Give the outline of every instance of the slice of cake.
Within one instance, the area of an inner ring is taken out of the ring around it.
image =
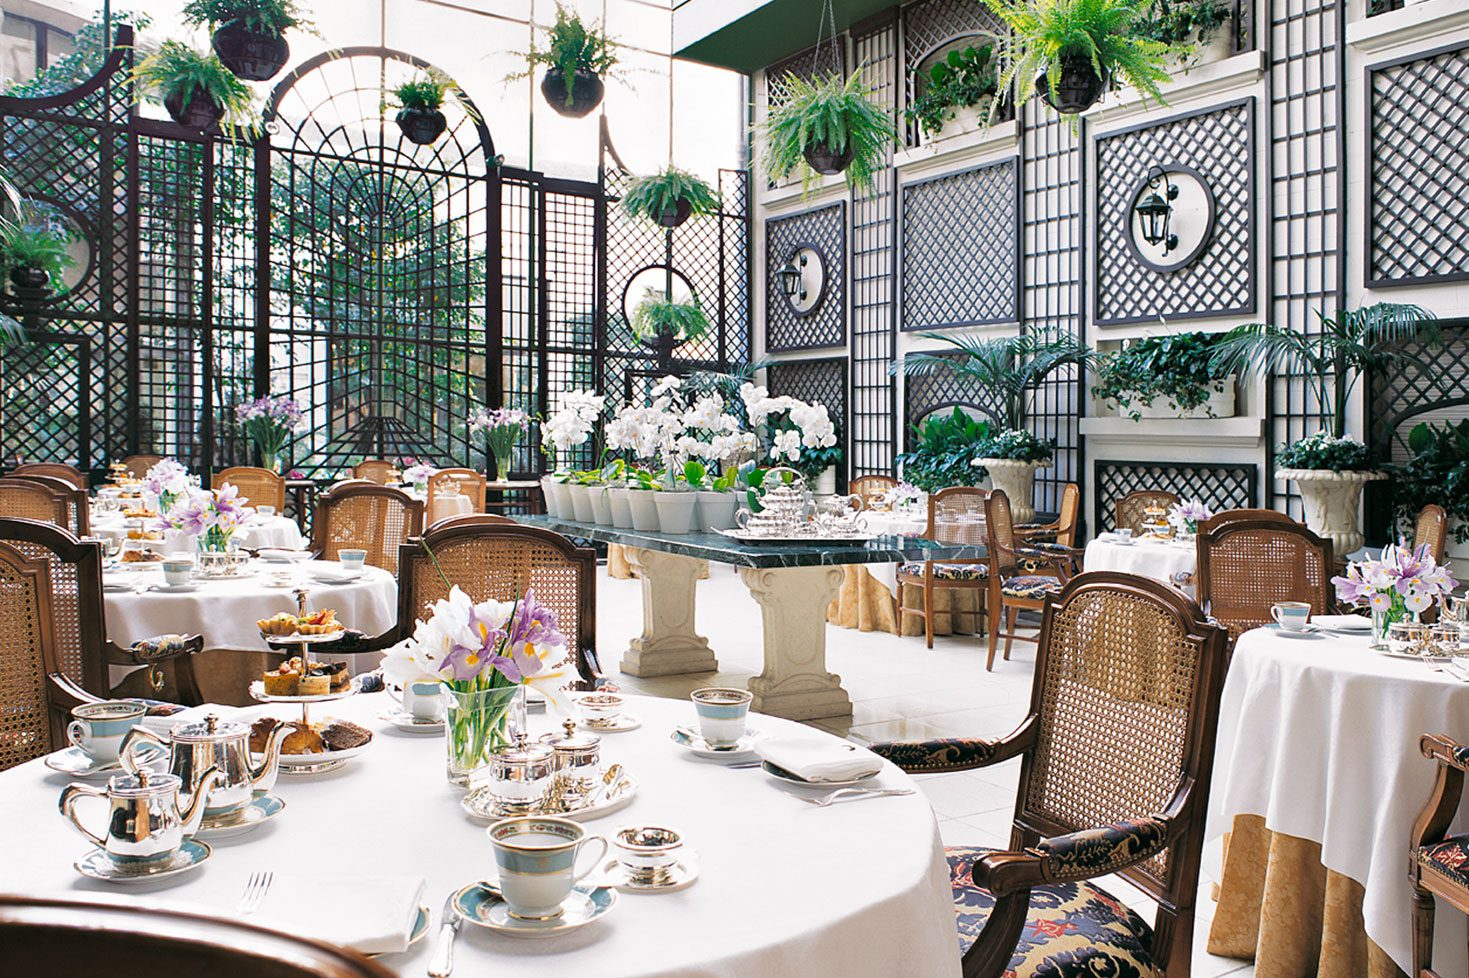
[[[368,743],[372,738],[371,732],[362,726],[343,720],[332,720],[322,728],[321,737],[329,750],[347,750]]]

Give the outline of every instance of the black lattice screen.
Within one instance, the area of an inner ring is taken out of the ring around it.
[[[848,366],[846,357],[827,358],[779,362],[770,365],[766,370],[768,391],[775,396],[791,396],[812,403],[818,402],[825,406],[835,426],[839,445],[843,453],[844,463],[838,467],[839,474],[847,469],[845,462],[850,453],[850,440],[847,423],[849,398],[847,388]]]
[[[985,416],[993,429],[995,416],[1003,417],[1003,402],[986,391],[978,388],[952,371],[946,369],[931,373],[904,377],[904,417],[905,421],[904,448],[912,450],[916,426],[931,414],[957,406],[975,409],[976,414]]]
[[[1253,164],[1254,98],[1228,105],[1096,138],[1096,174],[1097,190],[1095,252],[1095,317],[1098,325],[1156,321],[1160,316],[1176,318],[1251,314],[1255,308],[1255,278]],[[1152,165],[1186,165],[1198,171],[1214,193],[1216,218],[1210,241],[1195,262],[1163,274],[1141,263],[1128,244],[1135,194]]]
[[[0,458],[48,459],[87,469],[91,464],[91,415],[92,407],[90,342],[83,336],[68,337],[36,332],[31,334],[27,345],[7,349],[0,361]]]
[[[1094,463],[1094,525],[1097,532],[1115,530],[1114,505],[1117,500],[1136,490],[1174,491],[1181,499],[1202,501],[1214,511],[1258,506],[1258,466],[1252,464],[1224,465],[1098,460]]]
[[[772,352],[825,348],[846,345],[846,260],[845,237],[846,203],[837,203],[799,214],[766,221],[766,268],[764,273],[766,297],[766,349]],[[789,259],[796,248],[813,245],[822,255],[825,285],[819,302],[804,315],[798,315],[781,291],[775,271]]]
[[[905,184],[902,188],[902,328],[906,330],[1013,323],[1019,319],[1019,194],[1017,161],[1004,160],[976,168]]]
[[[1368,75],[1370,94],[1370,182],[1366,190],[1369,215],[1367,274],[1369,286],[1469,279],[1469,138],[1469,46],[1462,46],[1373,68]]]

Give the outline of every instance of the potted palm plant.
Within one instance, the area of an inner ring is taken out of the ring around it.
[[[713,215],[719,210],[719,197],[710,185],[698,177],[670,165],[657,174],[635,181],[621,200],[626,213],[635,218],[642,218],[665,228],[674,228],[684,223],[692,215]]]
[[[453,81],[437,69],[428,69],[417,77],[399,85],[393,90],[390,104],[399,107],[394,119],[406,139],[417,145],[430,145],[446,130],[447,122],[442,106],[449,91],[455,87]]]
[[[1176,49],[1167,44],[1141,35],[1134,28],[1149,0],[983,0],[1010,27],[1010,36],[1002,41],[1003,70],[999,82],[1000,90],[1009,91],[1013,82],[1017,106],[1036,93],[1060,114],[1073,117],[1098,102],[1114,79],[1121,79],[1145,96],[1165,105],[1158,86],[1170,78],[1165,65]]]
[[[575,12],[569,11],[558,3],[555,21],[549,31],[545,51],[533,47],[525,56],[531,72],[538,66],[546,67],[540,87],[547,102],[559,115],[575,118],[585,117],[601,103],[605,94],[604,79],[619,61],[613,50],[614,46],[599,23],[588,27]],[[526,73],[520,73],[511,78],[526,77]]]
[[[152,55],[140,62],[133,70],[132,77],[140,92],[161,103],[174,121],[188,128],[207,131],[224,122],[241,127],[254,127],[254,93],[213,54],[205,55],[177,41],[168,40]]]
[[[76,263],[68,251],[69,239],[62,232],[44,225],[8,224],[0,233],[0,258],[8,272],[10,282],[19,289],[43,290],[59,282],[63,271]]]
[[[1350,396],[1363,372],[1410,362],[1400,349],[1410,339],[1434,344],[1441,340],[1440,328],[1427,311],[1415,305],[1380,303],[1351,310],[1340,310],[1333,319],[1318,312],[1319,331],[1312,333],[1258,323],[1240,325],[1220,339],[1215,361],[1221,370],[1245,376],[1266,377],[1287,371],[1302,374],[1322,413],[1323,430],[1282,448],[1276,454],[1276,479],[1295,481],[1302,496],[1306,522],[1314,532],[1331,540],[1337,553],[1346,555],[1362,547],[1364,540],[1359,528],[1359,507],[1364,484],[1388,477],[1377,468],[1366,445],[1347,435],[1347,410]],[[1412,361],[1419,371],[1425,365]]]
[[[209,26],[212,32],[211,46],[222,63],[239,78],[250,81],[265,81],[275,76],[289,59],[290,47],[283,34],[294,28],[311,28],[304,13],[293,0],[189,0],[182,10],[184,22],[193,26]]]
[[[891,372],[916,376],[950,371],[968,382],[970,386],[989,395],[990,401],[978,408],[995,426],[971,466],[987,470],[993,487],[1007,492],[1016,522],[1027,522],[1035,516],[1031,502],[1035,470],[1051,465],[1055,444],[1040,440],[1026,429],[1027,399],[1054,371],[1066,365],[1085,366],[1095,358],[1095,352],[1074,338],[1043,339],[1027,335],[1008,337],[956,337],[934,332],[920,334],[922,338],[941,342],[952,348],[947,351],[912,353],[893,365]]]
[[[802,175],[803,191],[808,192],[819,174],[830,175],[843,172],[854,194],[869,191],[874,176],[884,165],[886,149],[896,140],[896,128],[890,115],[872,101],[859,69],[844,80],[836,74],[811,82],[791,74],[772,84],[779,90],[762,129],[766,143],[766,168],[772,180],[781,181],[798,168]]]
[[[998,73],[993,62],[993,44],[951,50],[925,72],[919,72],[920,91],[905,113],[909,122],[917,124],[926,141],[946,138],[966,129],[980,127],[989,116],[989,104],[998,93]]]

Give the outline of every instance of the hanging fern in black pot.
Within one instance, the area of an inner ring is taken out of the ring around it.
[[[696,176],[670,165],[659,173],[634,182],[622,199],[622,207],[630,216],[640,217],[665,228],[673,228],[682,224],[691,216],[717,214],[720,199],[710,185]]]
[[[133,71],[132,78],[141,96],[161,103],[174,121],[188,128],[206,132],[220,125],[254,128],[255,120],[254,93],[214,55],[202,54],[177,41],[164,41],[157,52],[138,64]]]
[[[614,46],[600,24],[585,25],[579,16],[558,4],[555,22],[548,32],[545,51],[534,48],[524,56],[530,71],[511,75],[510,79],[525,78],[538,66],[546,66],[540,88],[549,105],[560,115],[575,118],[585,117],[600,105],[605,95],[605,79],[619,60],[612,50]]]
[[[311,24],[293,0],[189,0],[182,11],[185,23],[195,26],[209,26],[212,30],[212,47],[221,62],[239,78],[250,81],[265,81],[279,73],[289,59],[290,47],[284,36],[286,31],[295,28],[312,30]]]
[[[64,270],[76,264],[68,250],[69,239],[57,229],[43,225],[11,223],[0,234],[0,260],[8,271],[9,279],[16,288],[33,291],[48,290],[59,285]]]
[[[447,120],[441,109],[447,92],[453,87],[452,81],[436,70],[430,69],[420,76],[397,86],[393,91],[394,104],[399,107],[394,119],[405,137],[416,145],[431,145],[447,128]]]
[[[802,172],[803,190],[809,191],[818,174],[830,175],[845,172],[849,186],[858,194],[871,188],[873,176],[884,166],[886,149],[897,137],[893,118],[871,101],[859,69],[845,80],[834,74],[813,83],[791,73],[775,83],[772,105],[763,128],[766,144],[766,166],[770,177],[778,182],[799,168]]]

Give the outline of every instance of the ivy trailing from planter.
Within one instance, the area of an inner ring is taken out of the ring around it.
[[[590,114],[602,101],[605,94],[605,80],[619,62],[612,42],[600,24],[586,25],[577,14],[558,3],[555,21],[549,30],[545,50],[533,47],[524,55],[529,71],[512,74],[507,80],[524,79],[540,65],[546,68],[540,86],[543,96],[557,113],[567,117],[580,118]]]
[[[207,26],[213,31],[212,47],[222,63],[242,80],[263,81],[274,77],[289,59],[290,47],[284,36],[288,30],[299,29],[315,33],[314,28],[303,10],[292,0],[189,0],[182,12],[185,23],[194,26]]]
[[[134,67],[131,77],[141,96],[161,103],[175,122],[192,129],[208,131],[215,127],[254,130],[257,122],[254,93],[213,54],[205,55],[175,40],[166,40],[157,51]]]
[[[1145,0],[983,0],[1010,27],[1010,37],[1001,41],[1004,68],[999,81],[999,90],[1010,91],[1013,83],[1017,107],[1036,93],[1057,112],[1072,119],[1098,102],[1113,80],[1121,80],[1160,105],[1166,104],[1158,86],[1170,79],[1166,64],[1180,49],[1137,33]]]
[[[985,450],[990,442],[990,426],[988,422],[972,417],[956,406],[950,415],[934,414],[914,427],[914,450],[900,454],[897,458],[904,480],[927,492],[935,492],[951,486],[976,485],[986,476],[984,470],[972,466],[974,460],[985,456]]]
[[[1469,542],[1469,419],[1436,425],[1421,422],[1411,430],[1407,442],[1414,456],[1404,463],[1387,466],[1392,474],[1394,518],[1400,527],[1413,528],[1419,512],[1425,505],[1436,504],[1444,508],[1448,516],[1457,522],[1454,528],[1455,539],[1460,543]]]
[[[929,68],[927,72],[915,72],[924,82],[921,91],[905,114],[908,121],[919,125],[923,132],[931,137],[939,133],[947,122],[954,118],[955,110],[983,106],[987,119],[991,114],[988,107],[998,91],[998,74],[993,58],[993,44],[950,50],[945,58]]]
[[[1222,0],[1151,0],[1143,9],[1133,28],[1136,35],[1160,42],[1176,49],[1185,49],[1191,45],[1196,37],[1201,42],[1208,42],[1229,19],[1229,6]]]
[[[766,170],[772,180],[779,182],[798,169],[802,174],[803,193],[808,193],[820,175],[845,172],[848,185],[856,195],[870,191],[875,174],[884,166],[887,147],[896,141],[896,129],[892,118],[872,101],[860,68],[845,79],[833,74],[812,83],[791,73],[773,84],[770,111],[762,129],[766,143]]]
[[[639,179],[634,182],[622,199],[622,205],[626,213],[636,218],[642,218],[665,228],[677,227],[694,215],[711,215],[718,212],[720,204],[719,197],[709,184],[696,176],[670,165],[655,175]]]
[[[1141,408],[1149,407],[1159,398],[1163,398],[1171,409],[1186,413],[1208,405],[1211,395],[1223,392],[1225,376],[1220,373],[1214,358],[1221,335],[1201,332],[1193,332],[1142,338],[1100,358],[1097,383],[1092,392],[1099,399],[1115,401],[1122,412],[1136,421],[1141,419]]]

